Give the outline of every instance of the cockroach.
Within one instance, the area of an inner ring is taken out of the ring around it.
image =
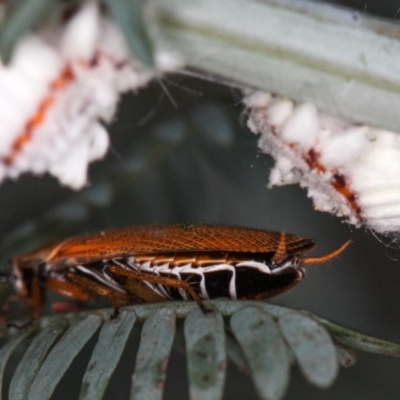
[[[46,291],[52,291],[77,301],[85,302],[98,296],[109,299],[117,316],[120,304],[139,302],[158,302],[170,300],[195,300],[204,311],[203,300],[225,297],[235,300],[240,299],[265,300],[286,291],[301,281],[305,275],[304,267],[330,260],[340,254],[348,246],[349,240],[332,252],[318,257],[303,257],[315,247],[315,242],[302,236],[241,227],[210,225],[169,225],[165,226],[147,226],[123,228],[75,237],[53,244],[42,247],[38,250],[12,258],[8,280],[12,281],[20,298],[26,302],[34,318],[38,317],[44,302]]]

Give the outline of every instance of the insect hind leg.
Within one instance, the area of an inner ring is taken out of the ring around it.
[[[130,296],[120,293],[97,282],[89,278],[85,277],[73,272],[69,272],[65,275],[68,282],[72,284],[80,290],[88,294],[88,297],[93,296],[91,297],[98,296],[106,298],[112,303],[114,309],[113,313],[110,318],[110,320],[114,320],[118,318],[120,310],[120,301],[124,302],[128,302],[132,300]]]
[[[113,279],[118,279],[118,277],[124,277],[128,279],[128,280],[145,281],[149,283],[158,284],[164,285],[170,287],[175,287],[183,290],[196,302],[203,312],[207,313],[211,311],[204,305],[202,300],[189,283],[183,280],[179,280],[174,278],[168,277],[163,277],[158,275],[154,275],[130,269],[124,268],[118,265],[108,265],[106,272],[112,275]]]

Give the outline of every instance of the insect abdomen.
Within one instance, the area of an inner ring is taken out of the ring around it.
[[[251,258],[243,253],[213,253],[207,254],[191,253],[189,254],[142,255],[132,257],[113,259],[91,265],[79,266],[69,269],[78,274],[83,274],[114,290],[127,293],[143,301],[149,301],[149,291],[138,290],[138,284],[139,280],[149,289],[156,294],[157,299],[170,300],[187,300],[192,299],[191,293],[183,287],[175,286],[152,281],[155,277],[168,278],[178,282],[186,282],[201,300],[206,300],[224,297],[232,299],[267,298],[286,290],[301,280],[302,274],[298,269],[286,266],[284,271],[270,271],[272,253],[260,254],[253,254]],[[138,279],[134,273],[142,273],[144,278]]]

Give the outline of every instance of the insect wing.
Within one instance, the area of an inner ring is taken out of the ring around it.
[[[73,238],[63,243],[50,259],[56,263],[66,260],[68,264],[93,262],[101,260],[138,254],[155,254],[177,252],[223,252],[260,253],[275,252],[279,243],[281,233],[277,232],[236,227],[212,225],[171,225],[167,226],[147,226],[126,228],[106,231]],[[312,240],[296,235],[286,234],[286,241],[287,254],[301,255],[311,250],[316,245]]]

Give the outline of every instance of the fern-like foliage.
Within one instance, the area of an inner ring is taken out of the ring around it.
[[[49,399],[74,360],[93,336],[97,338],[84,374],[81,378],[80,399],[103,399],[109,381],[123,354],[132,350],[127,344],[135,324],[143,322],[131,387],[130,399],[162,399],[167,374],[177,373],[167,367],[177,328],[177,320],[183,319],[183,333],[191,399],[222,399],[228,362],[233,362],[242,371],[250,375],[260,399],[275,400],[283,398],[289,383],[291,364],[297,364],[307,381],[320,388],[329,387],[335,381],[340,365],[347,367],[355,362],[354,349],[396,356],[400,356],[400,345],[367,336],[332,323],[311,314],[259,302],[217,300],[207,303],[214,311],[204,314],[193,302],[175,302],[152,305],[138,305],[126,307],[117,320],[110,320],[111,310],[103,310],[60,316],[44,317],[23,331],[3,331],[3,344],[0,350],[0,383],[9,387],[7,396],[11,399]],[[4,381],[4,374],[9,359],[21,343],[29,343],[19,355],[18,365],[12,375],[10,384]]]

